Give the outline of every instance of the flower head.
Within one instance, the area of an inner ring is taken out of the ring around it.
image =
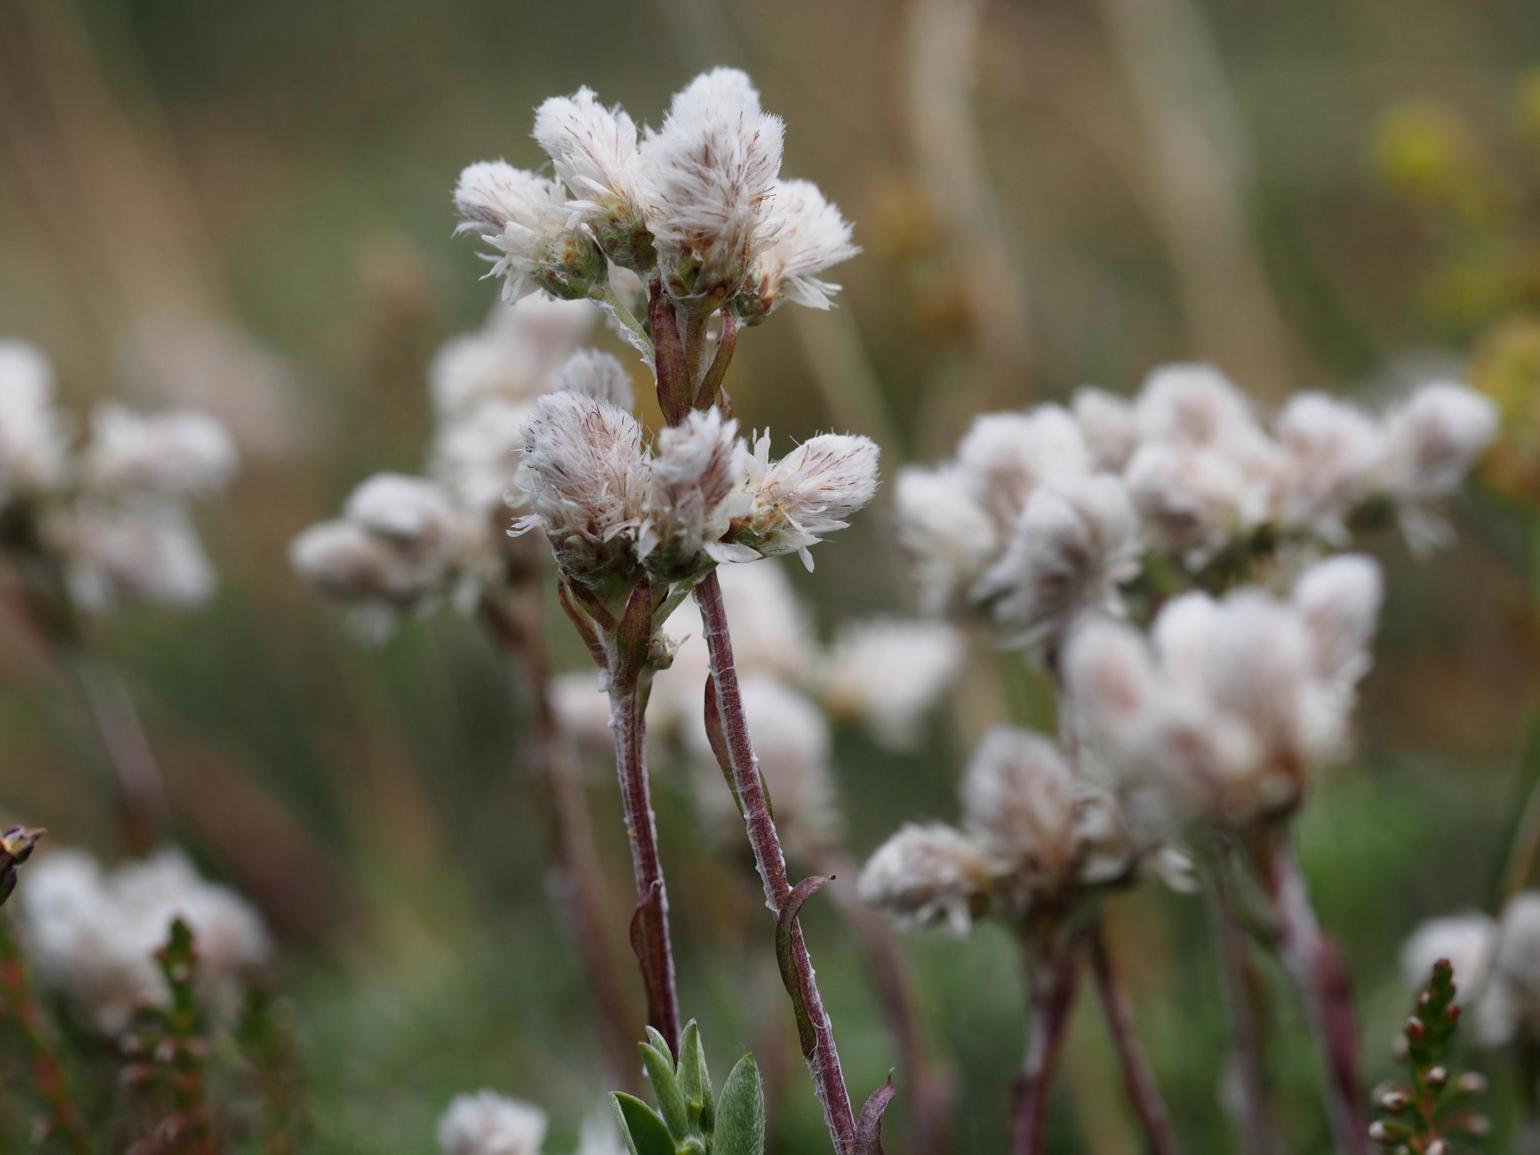
[[[955,630],[941,623],[877,618],[843,625],[820,664],[816,679],[822,702],[832,715],[859,717],[879,742],[893,748],[910,747],[916,742],[923,713],[950,687],[963,662],[963,645]]]
[[[606,272],[604,258],[591,234],[575,226],[560,182],[515,168],[501,160],[471,164],[462,173],[453,198],[462,220],[458,231],[475,233],[493,250],[491,276],[504,278],[504,300],[511,303],[538,289],[565,300],[589,297]]]
[[[1422,501],[1446,497],[1456,490],[1480,454],[1493,442],[1498,429],[1498,410],[1493,402],[1463,385],[1441,382],[1424,385],[1388,414],[1385,420],[1386,455],[1385,486],[1392,496],[1403,500]]]
[[[0,501],[39,494],[63,484],[68,470],[68,435],[54,407],[53,369],[46,358],[37,348],[19,341],[0,341]]]
[[[699,568],[703,557],[725,557],[718,544],[729,531],[733,519],[747,512],[749,497],[743,488],[747,453],[737,434],[737,423],[715,409],[691,412],[680,424],[665,429],[658,435],[646,501],[646,522],[638,546],[639,556],[660,572],[686,573]]]
[[[763,112],[757,91],[742,71],[720,68],[704,74],[674,96],[660,131],[649,131],[641,147],[642,160],[653,190],[651,225],[665,286],[676,300],[707,313],[737,293],[748,276],[757,251],[774,239],[770,208],[782,158],[783,126],[779,118]]]
[[[932,614],[958,608],[997,551],[1001,530],[977,501],[959,466],[944,466],[935,470],[908,466],[899,472],[895,487],[898,539],[911,563],[922,610]]]
[[[1275,429],[1281,452],[1280,467],[1272,502],[1274,516],[1283,528],[1309,530],[1329,542],[1340,543],[1347,539],[1346,518],[1370,495],[1376,474],[1385,456],[1385,439],[1377,422],[1356,408],[1321,394],[1305,393],[1292,398],[1277,417]]]
[[[638,149],[638,134],[632,118],[619,106],[605,107],[590,88],[582,87],[571,97],[550,97],[537,110],[533,136],[551,158],[557,177],[571,194],[570,211],[580,217],[609,259],[624,267],[637,270],[649,268],[656,258],[645,218],[653,195]]]
[[[547,1119],[544,1112],[531,1104],[508,1098],[488,1090],[456,1097],[439,1122],[438,1139],[441,1155],[540,1155],[547,1128]]]
[[[237,468],[235,444],[223,424],[203,413],[186,409],[144,415],[115,404],[99,406],[92,415],[92,437],[83,457],[82,468],[84,483],[98,492],[111,495],[140,495],[177,498],[202,496],[227,486]]]
[[[909,825],[900,829],[877,850],[863,868],[858,885],[862,899],[890,915],[902,925],[921,927],[940,924],[956,934],[965,934],[970,927],[974,909],[985,901],[992,879],[987,854],[973,839],[946,824]]]
[[[773,238],[757,252],[747,283],[734,300],[734,310],[751,323],[765,318],[785,300],[816,309],[829,309],[839,286],[820,279],[819,274],[860,253],[851,240],[852,226],[813,183],[801,180],[778,181],[772,190],[766,230]]]
[[[760,436],[748,468],[751,505],[746,520],[750,547],[765,556],[797,551],[810,569],[812,564],[808,548],[830,533],[847,526],[846,518],[866,505],[875,494],[878,481],[878,448],[868,437],[834,434],[816,435],[773,464],[769,458],[769,435]]]

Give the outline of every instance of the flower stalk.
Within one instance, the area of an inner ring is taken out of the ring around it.
[[[1257,1011],[1255,973],[1244,932],[1239,924],[1222,861],[1215,864],[1212,882],[1215,933],[1232,1035],[1229,1075],[1234,1089],[1232,1112],[1239,1142],[1245,1155],[1274,1155],[1263,1059],[1262,1030]]]
[[[1039,1155],[1046,1150],[1046,1124],[1048,1100],[1058,1067],[1079,982],[1082,945],[1077,935],[1066,937],[1062,934],[1030,936],[1024,949],[1031,1014],[1023,1066],[1014,1090],[1011,1136],[1011,1155]]]
[[[1099,920],[1089,933],[1089,959],[1093,982],[1118,1059],[1128,1101],[1133,1108],[1151,1155],[1173,1155],[1175,1146],[1166,1109],[1139,1037],[1130,1001],[1117,978],[1106,940],[1104,927]]]
[[[1340,948],[1321,930],[1293,849],[1284,831],[1270,832],[1258,849],[1258,872],[1265,885],[1278,924],[1280,954],[1300,991],[1326,1068],[1328,1112],[1336,1147],[1344,1155],[1367,1155],[1371,1150],[1361,1070],[1358,1031],[1352,1000],[1350,975]]]

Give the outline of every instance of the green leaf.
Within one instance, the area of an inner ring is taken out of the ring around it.
[[[676,1155],[676,1146],[661,1118],[643,1101],[623,1092],[611,1092],[619,1128],[631,1155]]]
[[[656,1040],[653,1044],[641,1044],[640,1049],[645,1069],[659,1105],[661,1115],[672,1135],[678,1140],[683,1140],[689,1133],[689,1116],[676,1074],[674,1064],[661,1034],[649,1027],[648,1035]]]
[[[682,1037],[678,1069],[680,1088],[686,1104],[692,1126],[703,1135],[710,1136],[713,1130],[713,1090],[705,1058],[698,1025],[692,1020],[686,1027]]]
[[[728,1075],[717,1105],[717,1119],[712,1149],[713,1155],[763,1155],[765,1136],[765,1115],[763,1089],[759,1071],[751,1052],[742,1057]]]

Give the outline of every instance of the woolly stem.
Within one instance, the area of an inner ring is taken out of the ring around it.
[[[1231,1113],[1244,1155],[1274,1155],[1264,1069],[1261,1026],[1256,1005],[1256,978],[1246,937],[1237,920],[1224,871],[1225,862],[1216,863],[1211,890],[1214,912],[1214,926],[1232,1032],[1230,1070],[1234,1094],[1225,1098],[1232,1103]]]
[[[950,1109],[955,1093],[950,1073],[929,1057],[912,983],[890,922],[858,899],[852,886],[835,884],[829,888],[832,897],[841,906],[862,943],[874,985],[899,1053],[901,1069],[907,1077],[910,1121],[913,1129],[913,1149],[926,1155],[942,1155],[950,1149]],[[819,871],[841,880],[856,878],[860,869],[839,849],[827,849],[820,857]]]
[[[694,589],[709,653],[715,694],[729,761],[755,863],[762,882],[768,908],[778,920],[791,892],[783,851],[769,807],[740,693],[726,611],[716,571],[710,572]],[[854,1117],[831,1025],[815,980],[813,965],[798,921],[792,918],[787,951],[805,1000],[805,1010],[811,1029],[802,1049],[837,1155],[851,1154],[855,1128]]]
[[[647,996],[649,1023],[667,1040],[673,1053],[678,1056],[680,1021],[669,921],[667,892],[659,852],[645,754],[645,697],[636,674],[623,677],[612,669],[609,689],[612,729],[625,820],[629,835],[638,901],[631,934]]]
[[[1022,1072],[1015,1084],[1011,1133],[1011,1155],[1039,1155],[1046,1150],[1046,1120],[1048,1100],[1060,1058],[1079,982],[1080,946],[1078,940],[1056,941],[1053,935],[1031,938],[1026,953],[1027,984],[1031,1015]]]
[[[1139,1038],[1132,1007],[1115,973],[1102,925],[1099,920],[1090,933],[1089,945],[1092,976],[1110,1035],[1119,1061],[1127,1097],[1138,1119],[1151,1155],[1172,1155],[1175,1149],[1166,1108]]]
[[[541,622],[538,588],[531,588],[524,597],[505,605],[487,597],[480,608],[489,633],[503,652],[522,664],[533,713],[534,736],[526,755],[540,786],[547,813],[552,861],[550,889],[581,957],[599,1012],[599,1033],[612,1080],[621,1086],[635,1083],[635,1029],[632,1005],[615,967],[615,958],[606,932],[608,903],[587,800],[571,761],[570,745],[554,706],[548,650]]]
[[[169,823],[169,809],[161,774],[133,701],[111,663],[83,645],[66,641],[57,643],[58,654],[92,720],[109,765],[122,838],[127,852],[137,856],[149,852],[164,834]]]
[[[1280,949],[1284,963],[1301,992],[1326,1070],[1328,1111],[1337,1150],[1345,1155],[1369,1155],[1370,1145],[1361,1072],[1358,1033],[1351,992],[1351,980],[1340,948],[1322,931],[1308,895],[1306,884],[1285,831],[1268,834],[1259,848],[1258,867],[1271,900],[1280,931]]]

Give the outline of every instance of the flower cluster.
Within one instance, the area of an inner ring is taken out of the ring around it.
[[[1380,571],[1374,561],[1352,554],[1318,562],[1301,575],[1287,600],[1250,586],[1216,599],[1198,591],[1170,600],[1157,615],[1147,639],[1127,624],[1104,618],[1086,622],[1069,637],[1063,664],[1066,707],[1089,758],[1104,769],[1140,816],[1160,830],[1193,815],[1222,828],[1240,829],[1290,813],[1299,805],[1313,769],[1342,755],[1348,741],[1357,683],[1370,667],[1369,647],[1382,595]]]
[[[692,411],[680,424],[663,429],[649,449],[635,416],[609,399],[589,393],[561,392],[539,398],[527,427],[517,483],[531,511],[516,524],[519,530],[542,528],[567,576],[588,586],[644,569],[665,582],[693,578],[718,563],[797,552],[811,569],[809,547],[846,525],[845,518],[872,500],[877,484],[877,446],[865,437],[830,433],[812,437],[782,458],[771,461],[769,433],[759,434],[751,445],[739,436],[737,423],[717,409]]]
[[[1411,984],[1421,984],[1436,960],[1449,959],[1460,987],[1469,993],[1476,1040],[1494,1048],[1520,1039],[1530,1045],[1540,1041],[1540,893],[1525,892],[1509,900],[1498,920],[1477,912],[1428,920],[1406,942],[1402,954],[1403,972]]]
[[[74,605],[97,612],[132,603],[186,606],[206,600],[215,586],[214,574],[189,517],[188,504],[224,489],[235,475],[238,455],[225,427],[205,414],[186,409],[142,414],[114,403],[102,403],[92,414],[89,437],[79,445],[55,403],[53,370],[37,349],[19,342],[0,343],[0,535],[5,549],[45,587],[52,583],[47,575],[57,573]]]
[[[976,917],[985,913],[1019,923],[1043,912],[1064,913],[1083,895],[1129,880],[1147,856],[1131,839],[1114,794],[1080,773],[1056,743],[1030,730],[1001,726],[987,732],[974,752],[962,783],[963,828],[934,824],[905,826],[880,847],[865,866],[859,883],[863,898],[905,925],[940,924],[962,934]]]
[[[1437,545],[1445,530],[1429,506],[1453,494],[1497,429],[1492,403],[1462,385],[1427,384],[1377,417],[1324,394],[1298,394],[1264,427],[1242,395],[1219,372],[1202,365],[1157,368],[1131,402],[1090,387],[1077,393],[1070,407],[1047,404],[1027,412],[984,415],[976,420],[949,463],[903,471],[896,484],[900,536],[914,558],[923,601],[934,612],[964,608],[989,613],[1026,643],[1053,646],[1085,611],[1120,609],[1121,587],[1141,573],[1143,561],[1159,556],[1194,574],[1234,550],[1249,554],[1264,545],[1343,546],[1356,522],[1381,509],[1396,512],[1414,547]]]
[[[140,1006],[164,1003],[169,995],[155,958],[175,919],[183,919],[197,939],[199,980],[209,1005],[228,1018],[239,1009],[244,976],[268,962],[272,945],[259,915],[235,892],[204,880],[179,852],[168,851],[106,871],[84,851],[63,851],[44,856],[31,869],[18,901],[30,957],[42,981],[67,997],[84,1019],[103,1034],[116,1035],[129,1026]]]
[[[759,321],[785,301],[826,309],[837,287],[820,278],[828,268],[856,254],[849,224],[811,183],[780,179],[784,127],[780,119],[763,111],[758,93],[742,71],[719,68],[699,77],[674,96],[660,127],[641,130],[622,108],[605,106],[589,88],[545,101],[536,112],[533,136],[549,158],[554,175],[544,176],[499,161],[475,163],[463,171],[454,195],[462,230],[480,237],[489,247],[493,275],[504,279],[504,296],[511,302],[537,290],[562,299],[610,296],[610,264],[657,282],[684,311],[703,316],[725,305],[747,323]]]
[[[539,397],[555,389],[582,392],[630,405],[630,378],[618,361],[602,353],[576,351],[599,315],[592,305],[530,297],[511,307],[498,305],[482,331],[451,339],[436,355],[429,374],[435,429],[426,476],[384,473],[365,480],[346,501],[341,517],[313,525],[297,537],[291,547],[291,563],[321,589],[352,608],[355,623],[368,634],[384,634],[402,612],[452,605],[462,609],[473,607],[484,588],[508,579],[510,569],[523,562],[506,537],[522,494],[510,487],[522,453],[524,427]]]
[[[456,1097],[439,1122],[438,1141],[442,1155],[542,1155],[548,1125],[546,1113],[537,1106],[487,1090]],[[596,1111],[584,1121],[575,1155],[623,1155],[625,1149],[608,1111]]]
[[[913,746],[926,711],[948,687],[962,660],[961,639],[945,624],[882,618],[845,625],[827,648],[820,645],[807,612],[778,563],[725,564],[718,571],[734,634],[735,660],[748,719],[756,737],[756,750],[783,839],[796,852],[816,851],[837,833],[840,820],[833,779],[830,717],[859,720],[878,741],[896,750]],[[654,675],[648,710],[649,734],[684,745],[695,768],[698,805],[725,837],[741,834],[741,820],[727,792],[702,719],[702,693],[710,668],[698,608],[686,599],[662,626],[671,640],[672,664]],[[555,699],[566,730],[599,746],[610,739],[608,706],[592,673],[572,673],[557,679]]]

